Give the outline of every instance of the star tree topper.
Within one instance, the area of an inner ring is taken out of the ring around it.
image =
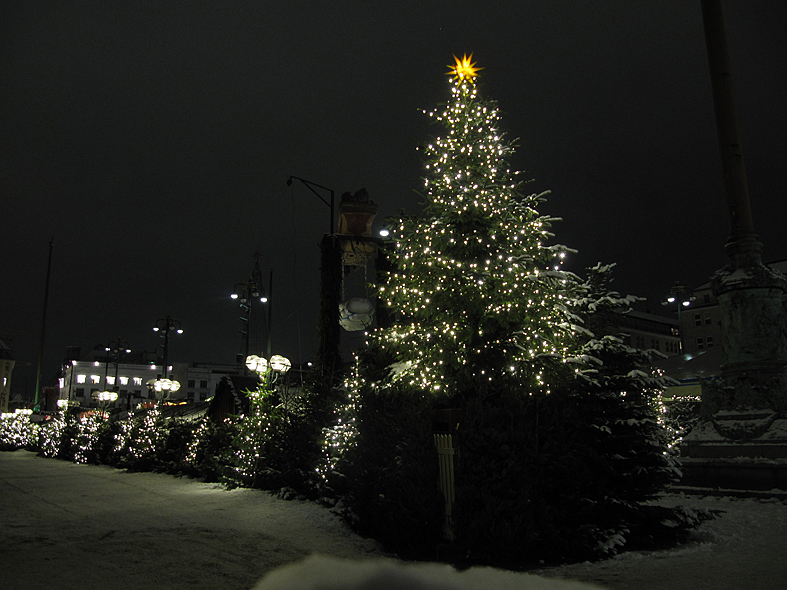
[[[449,65],[449,70],[448,74],[460,80],[466,80],[473,82],[478,75],[478,71],[484,68],[477,68],[475,62],[472,62],[472,54],[468,57],[465,53],[461,59],[454,55],[455,65]]]

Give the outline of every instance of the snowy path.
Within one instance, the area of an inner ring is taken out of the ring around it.
[[[168,590],[220,588],[224,590],[249,589],[269,570],[315,552],[355,559],[382,555],[375,543],[353,534],[333,513],[312,503],[279,500],[257,490],[237,489],[228,491],[216,485],[159,474],[136,473],[38,458],[30,452],[0,453],[0,587],[4,590],[89,590],[93,588],[124,590],[164,587]],[[569,565],[531,573],[588,581],[613,589],[650,590],[784,590],[787,584],[787,501],[723,498],[669,497],[663,501],[724,511],[720,517],[701,526],[693,543],[670,551],[626,554],[604,562]],[[505,588],[535,588],[523,575],[522,582]]]
[[[693,535],[695,541],[682,547],[662,552],[624,553],[613,559],[595,563],[576,564],[535,572],[539,574],[595,582],[613,589],[664,590],[787,590],[787,501],[769,499],[765,500],[685,496],[671,496],[663,500],[664,504],[706,508],[723,512],[717,519],[703,523]]]
[[[238,489],[228,491],[221,487],[162,474],[129,473],[107,467],[82,465],[36,457],[32,452],[0,452],[0,588],[7,590],[84,590],[98,588],[114,590],[164,588],[168,590],[214,588],[225,590],[250,589],[266,571],[317,551],[335,556],[359,558],[379,554],[375,544],[352,534],[334,514],[312,503],[280,500],[258,490]]]

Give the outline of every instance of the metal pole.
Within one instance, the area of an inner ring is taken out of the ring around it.
[[[164,334],[163,359],[164,364],[162,378],[165,379],[167,378],[168,363],[168,334],[170,329],[170,325],[171,319],[169,315],[165,320]]]
[[[243,361],[245,367],[245,359],[249,357],[250,345],[251,318],[252,316],[252,287],[250,282],[247,282],[245,289],[246,302],[242,305],[246,305],[246,323],[244,336],[245,342],[245,355]]]
[[[74,361],[69,359],[69,365],[70,369],[69,374],[69,385],[68,390],[67,399],[70,403],[71,398],[73,381],[75,368]]]
[[[270,360],[271,354],[271,343],[272,321],[272,293],[273,271],[274,270],[270,269],[269,280],[268,299],[267,303],[268,307],[267,328],[266,333],[266,358]]]
[[[290,176],[287,181],[287,185],[290,186],[293,179],[300,181],[302,183],[325,204],[330,208],[330,220],[329,235],[336,232],[334,224],[335,195],[333,190],[329,188],[296,176]],[[312,187],[317,187],[330,192],[330,202],[326,201],[327,200]]]
[[[43,359],[46,328],[46,322],[49,290],[51,270],[52,255],[54,242],[53,236],[49,243],[49,250],[45,289],[45,293],[42,316],[40,340],[38,354],[38,362],[36,376],[36,382],[34,406],[38,410],[41,382],[41,378]]]

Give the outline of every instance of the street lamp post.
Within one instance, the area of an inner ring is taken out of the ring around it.
[[[98,406],[103,418],[106,418],[106,410],[110,403],[115,402],[118,398],[118,393],[115,391],[100,391],[93,394],[94,399],[98,402]]]
[[[244,358],[249,355],[250,341],[250,325],[252,314],[252,299],[258,299],[263,303],[268,301],[267,297],[261,293],[259,287],[251,276],[245,283],[237,283],[234,288],[231,298],[238,301],[242,311],[240,332],[242,336],[242,341],[244,353]]]
[[[332,234],[335,233],[334,219],[335,203],[335,194],[333,190],[329,188],[299,177],[291,175],[287,181],[287,186],[292,186],[294,180],[298,180],[314,194],[325,204],[330,208],[330,225],[328,234]],[[330,192],[330,201],[327,200],[315,190],[315,187]]]
[[[272,325],[272,297],[273,269],[270,270],[267,294],[262,284],[262,274],[259,263],[260,253],[254,253],[255,263],[252,275],[245,283],[236,283],[231,298],[238,301],[242,311],[241,321],[242,325],[241,329],[243,352],[237,356],[239,364],[249,356],[251,324],[254,315],[252,307],[255,298],[267,306],[267,318],[263,317],[267,353],[270,357]]]
[[[110,360],[114,360],[115,370],[113,390],[119,392],[119,386],[118,382],[119,374],[119,366],[123,353],[127,354],[132,352],[128,345],[129,343],[119,338],[109,342],[105,349],[107,353],[107,358],[105,374],[105,387],[106,385],[108,367]]]
[[[677,308],[677,319],[678,317],[680,343],[681,353],[684,349],[683,344],[683,329],[681,317],[681,312],[684,307],[688,307],[696,298],[692,290],[685,286],[680,284],[680,282],[676,282],[670,289],[668,293],[662,301],[662,305],[666,306],[675,304]]]
[[[152,389],[158,401],[161,402],[166,401],[171,395],[171,394],[176,392],[180,389],[181,385],[179,381],[166,378],[162,378],[160,379],[151,379],[146,382],[147,386]]]
[[[166,318],[157,319],[154,328],[153,326],[153,331],[160,332],[163,339],[163,369],[162,378],[167,380],[168,362],[168,355],[169,335],[170,331],[175,331],[178,335],[183,333],[180,322],[167,315]]]
[[[252,372],[256,373],[261,381],[263,382],[266,390],[272,391],[272,387],[280,375],[286,374],[291,368],[291,361],[287,358],[281,355],[271,355],[269,361],[262,357],[255,355],[251,355],[246,358],[245,366]]]

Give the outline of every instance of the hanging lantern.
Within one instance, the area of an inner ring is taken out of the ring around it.
[[[374,306],[368,299],[358,298],[352,298],[341,304],[340,305],[340,317],[339,324],[347,331],[359,331],[364,330],[373,324],[374,312]]]

